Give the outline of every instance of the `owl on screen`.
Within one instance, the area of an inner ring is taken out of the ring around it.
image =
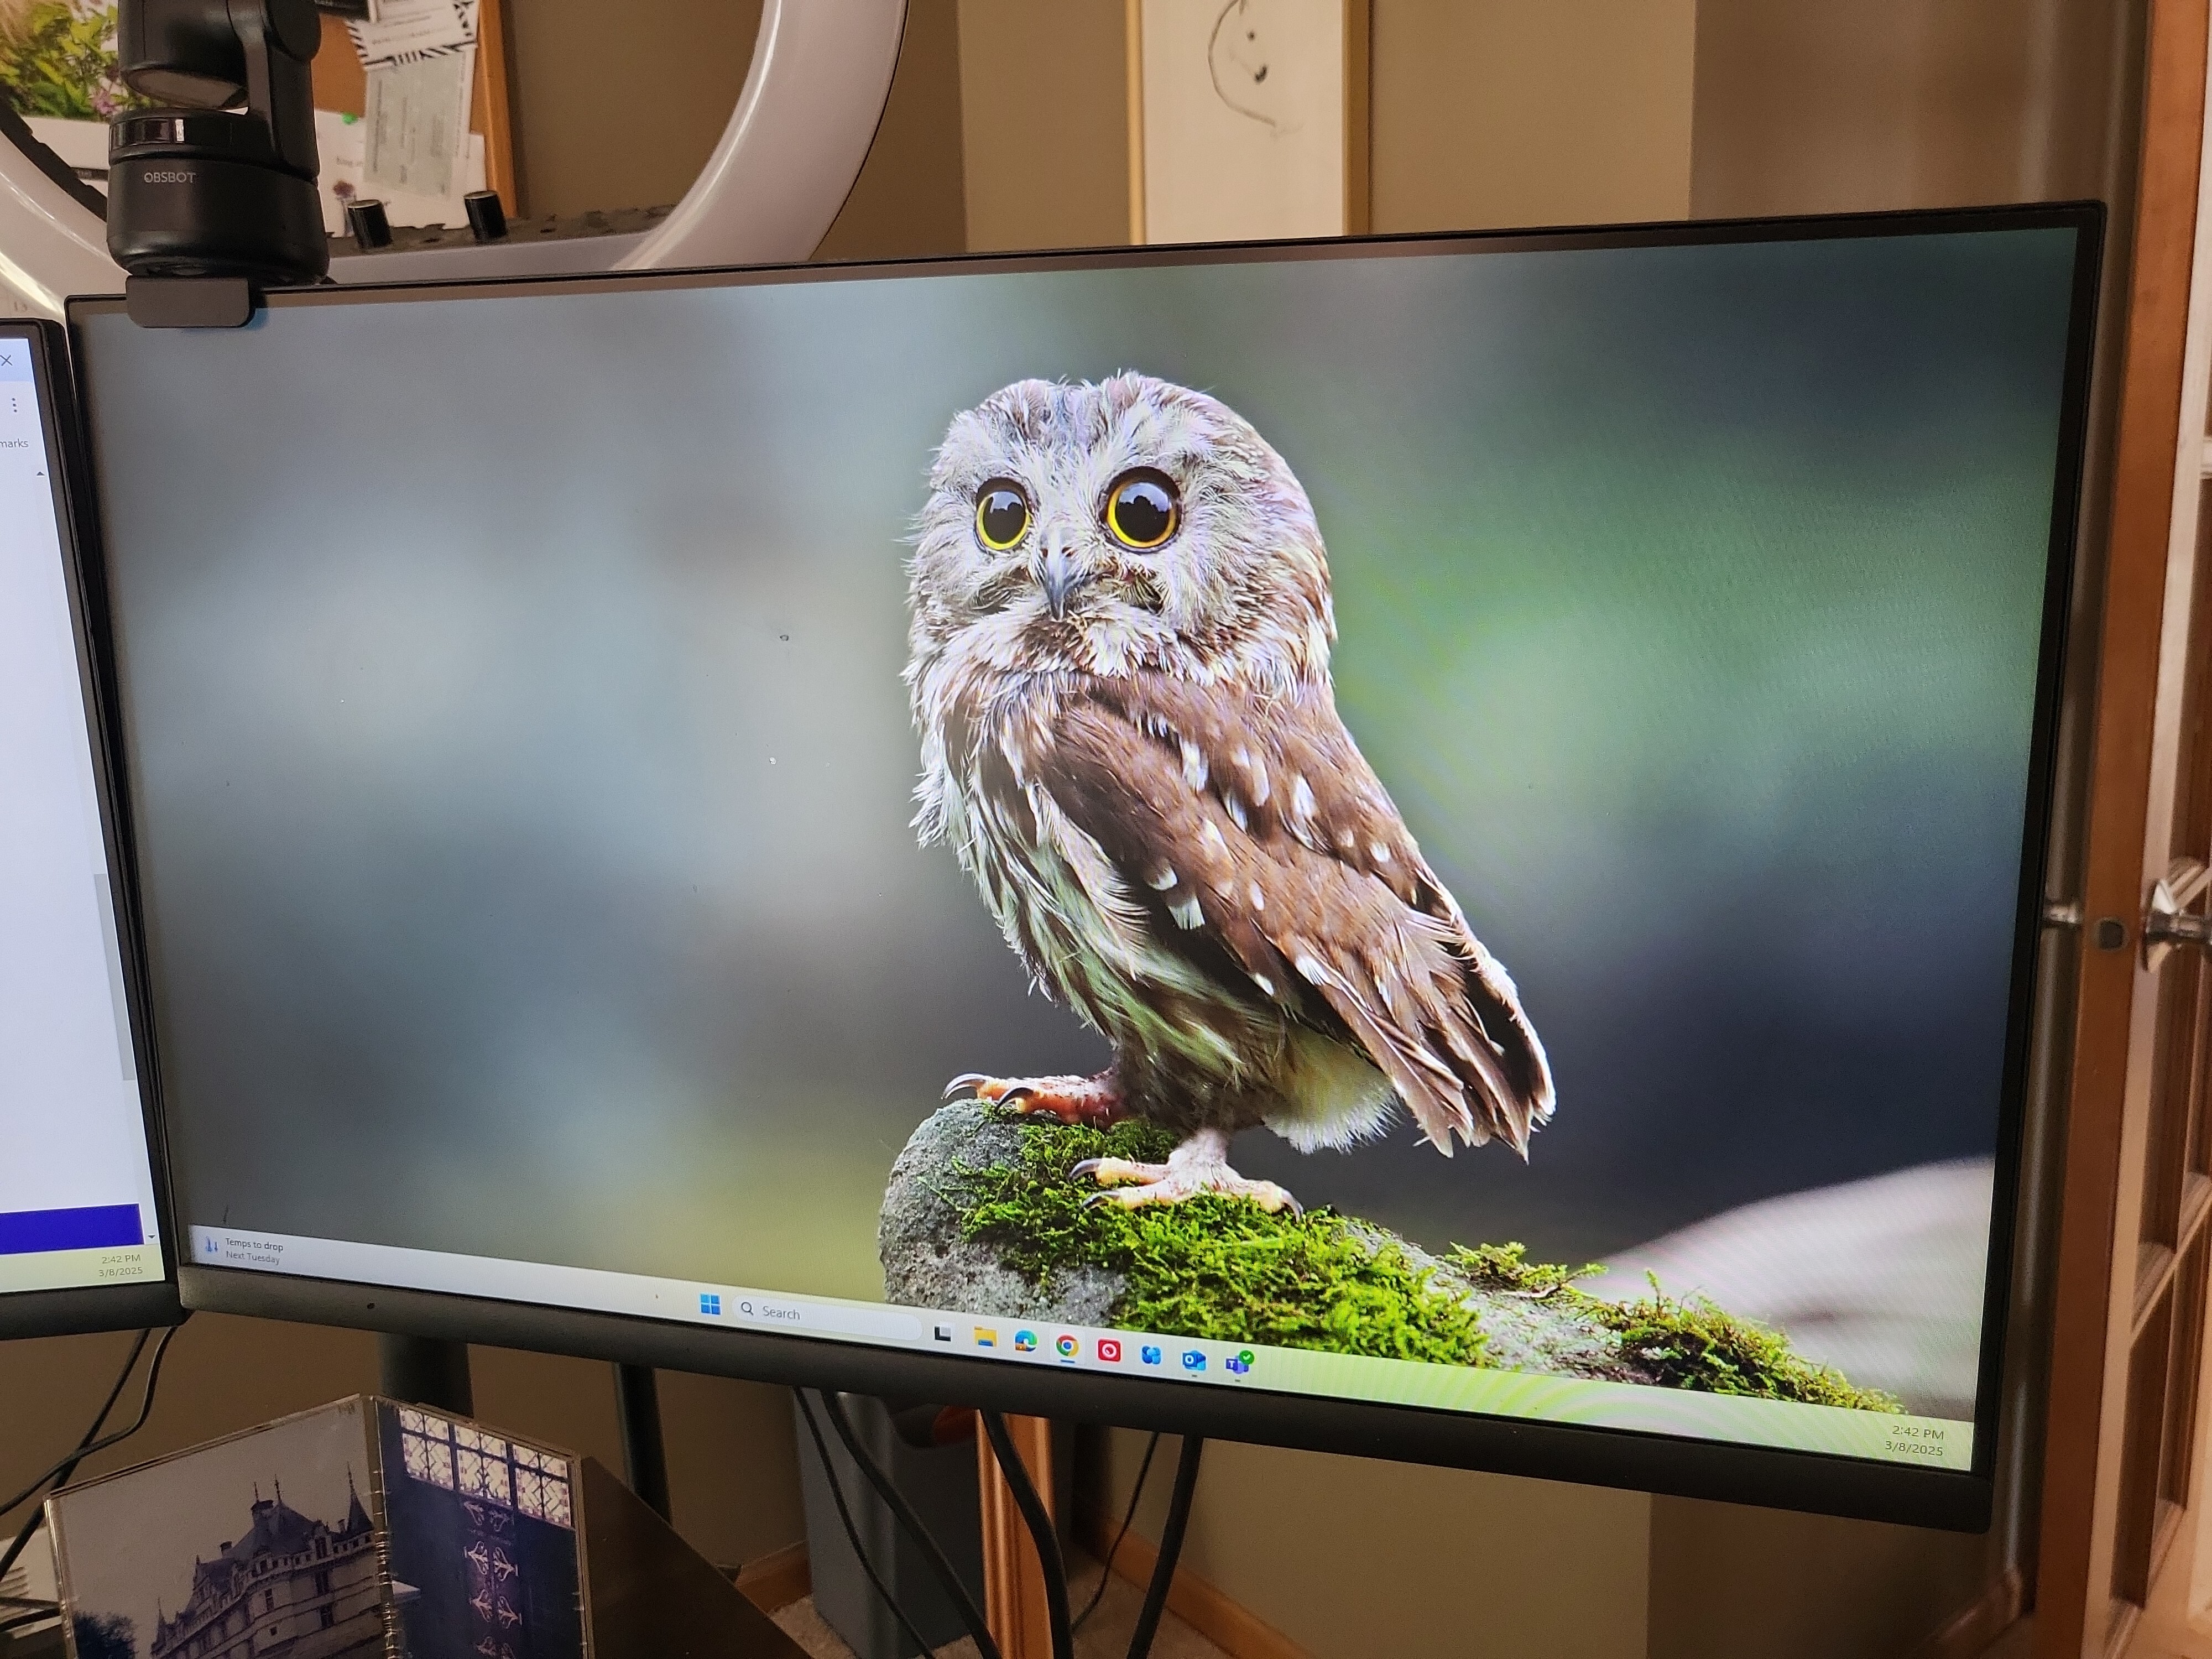
[[[911,659],[905,675],[922,750],[916,828],[923,843],[948,842],[1036,984],[1107,1038],[1113,1061],[1097,1076],[961,1077],[948,1089],[1072,1121],[1151,1121],[1180,1137],[1164,1164],[1098,1160],[1078,1167],[1112,1201],[1140,1205],[1218,1193],[1279,1209],[1294,1202],[1277,1183],[1241,1177],[1227,1160],[1234,1133],[1262,1123],[1304,1151],[1347,1147],[1383,1132],[1401,1104],[1437,1152],[1498,1138],[1522,1154],[1555,1104],[1549,1062],[1509,975],[1471,931],[1337,713],[1329,665],[1335,629],[1327,558],[1310,501],[1286,463],[1249,423],[1212,397],[1133,372],[1091,385],[1024,380],[954,417],[934,460],[910,566]]]

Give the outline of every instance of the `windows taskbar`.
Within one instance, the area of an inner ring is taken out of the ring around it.
[[[1055,1365],[1204,1386],[1242,1388],[1760,1446],[1959,1472],[1972,1469],[1974,1425],[1966,1421],[1617,1382],[929,1310],[579,1267],[216,1227],[191,1226],[189,1239],[191,1263],[498,1300],[964,1355],[1005,1363]]]
[[[112,1284],[147,1282],[164,1279],[166,1269],[160,1242],[149,1220],[153,1212],[149,1193],[141,1201],[28,1211],[0,1212],[0,1294],[94,1287]]]

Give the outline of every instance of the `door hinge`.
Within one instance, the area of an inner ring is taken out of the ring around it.
[[[2153,887],[2142,927],[2143,964],[2154,971],[2176,947],[2194,947],[2212,955],[2212,916],[2191,914],[2189,908],[2212,884],[2212,871],[2202,860],[2185,859],[2177,861]]]

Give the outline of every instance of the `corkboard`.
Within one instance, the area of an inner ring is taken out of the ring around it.
[[[479,30],[470,125],[485,138],[486,179],[512,216],[523,213],[511,118],[505,9],[501,0],[479,0]],[[321,18],[322,44],[313,64],[313,103],[316,108],[358,116],[365,112],[366,73],[343,21],[326,14]]]

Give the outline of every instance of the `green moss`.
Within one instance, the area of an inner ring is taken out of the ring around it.
[[[1525,1246],[1518,1243],[1472,1246],[1454,1245],[1447,1254],[1447,1260],[1469,1283],[1482,1289],[1520,1295],[1534,1299],[1547,1299],[1556,1292],[1571,1288],[1576,1280],[1603,1272],[1603,1264],[1593,1262],[1577,1268],[1526,1261]],[[1591,1298],[1577,1297],[1579,1303]]]
[[[1322,1208],[1301,1215],[1268,1212],[1247,1201],[1213,1197],[1134,1208],[1094,1201],[1101,1188],[1071,1174],[1075,1163],[1097,1157],[1160,1163],[1175,1144],[1168,1131],[1131,1121],[1103,1131],[1006,1112],[1000,1119],[1020,1127],[1019,1151],[1009,1164],[953,1169],[955,1190],[942,1194],[959,1216],[963,1237],[988,1243],[1005,1263],[1048,1289],[1058,1274],[1087,1264],[1120,1275],[1125,1286],[1112,1315],[1124,1327],[1168,1334],[1475,1366],[1487,1364],[1477,1293],[1550,1304],[1617,1336],[1627,1369],[1672,1388],[1894,1412],[1899,1402],[1794,1353],[1784,1336],[1701,1298],[1669,1298],[1654,1281],[1650,1297],[1618,1304],[1582,1292],[1576,1282],[1602,1268],[1529,1262],[1521,1243],[1454,1246],[1439,1263],[1416,1258],[1382,1230]]]
[[[1019,1157],[1010,1165],[958,1170],[962,1191],[951,1196],[966,1237],[991,1243],[1002,1260],[1042,1285],[1062,1270],[1087,1263],[1122,1275],[1126,1287],[1114,1310],[1117,1323],[1168,1334],[1468,1365],[1482,1364],[1484,1340],[1478,1317],[1455,1287],[1433,1284],[1437,1271],[1332,1211],[1274,1215],[1242,1200],[1204,1196],[1179,1205],[1130,1207],[1086,1201],[1101,1189],[1069,1174],[1075,1162],[1101,1156],[1158,1163],[1171,1151],[1174,1138],[1151,1126],[1126,1121],[1105,1132],[1024,1119]]]
[[[1850,1384],[1839,1372],[1795,1354],[1783,1334],[1729,1312],[1705,1297],[1673,1298],[1662,1293],[1655,1277],[1650,1297],[1618,1304],[1593,1302],[1593,1313],[1620,1337],[1624,1352],[1668,1386],[1729,1395],[1749,1395],[1889,1413],[1901,1411],[1901,1402],[1886,1392]]]

